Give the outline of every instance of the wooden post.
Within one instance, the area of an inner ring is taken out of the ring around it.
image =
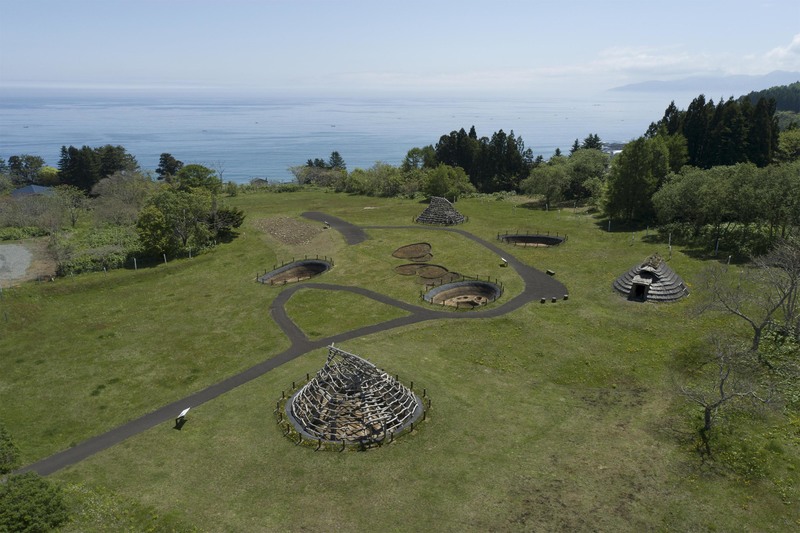
[[[163,255],[165,265],[167,264],[167,260],[166,255],[165,253],[161,255]]]

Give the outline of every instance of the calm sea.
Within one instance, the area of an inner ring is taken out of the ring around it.
[[[583,98],[402,97],[276,97],[168,92],[70,91],[21,91],[7,89],[0,93],[0,158],[23,154],[40,155],[48,165],[57,166],[61,145],[85,146],[121,145],[136,157],[143,169],[154,170],[163,151],[186,163],[200,163],[221,172],[223,180],[244,183],[256,177],[277,181],[291,181],[290,167],[304,164],[310,157],[327,159],[332,151],[339,151],[349,169],[369,167],[378,161],[399,165],[410,148],[435,144],[441,135],[474,125],[479,136],[489,136],[497,130],[514,131],[536,155],[551,156],[557,147],[566,152],[575,141],[595,132],[605,142],[626,142],[643,134],[651,122],[659,119],[673,98],[680,109],[686,107],[693,96],[676,97],[652,93],[605,93]]]

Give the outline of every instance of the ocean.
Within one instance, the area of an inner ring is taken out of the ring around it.
[[[0,95],[0,158],[25,154],[41,156],[49,166],[57,166],[61,146],[121,145],[136,158],[143,170],[155,171],[161,153],[167,152],[186,164],[199,163],[219,171],[223,180],[245,183],[255,178],[286,182],[294,179],[289,168],[318,157],[327,160],[332,151],[338,151],[350,169],[368,168],[379,161],[399,166],[409,149],[435,143],[441,135],[474,125],[479,136],[490,136],[498,130],[513,131],[535,155],[550,157],[558,147],[566,154],[574,141],[595,133],[605,142],[625,142],[643,135],[650,123],[661,118],[671,100],[684,109],[695,95],[679,96],[656,93],[607,92],[585,97],[527,97],[369,96],[347,97],[303,96],[265,96],[256,94],[165,91],[77,90],[1,90]]]

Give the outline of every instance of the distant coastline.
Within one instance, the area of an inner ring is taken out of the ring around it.
[[[34,90],[29,92],[8,88],[0,90],[0,107],[0,157],[23,154],[39,155],[51,166],[57,166],[61,146],[82,146],[123,145],[145,170],[155,170],[161,153],[166,152],[187,163],[199,163],[219,170],[224,180],[245,183],[255,178],[286,182],[294,179],[288,167],[304,164],[310,158],[325,157],[333,151],[339,151],[350,169],[368,168],[379,161],[399,166],[409,149],[437,143],[439,137],[457,129],[475,126],[479,136],[491,136],[496,130],[513,131],[536,154],[549,158],[557,148],[566,152],[575,140],[596,132],[604,142],[624,143],[643,134],[651,122],[660,119],[671,100],[684,108],[697,93],[631,93],[607,92],[584,97],[506,97],[384,96],[342,97],[308,96],[272,96],[222,92],[163,90]]]

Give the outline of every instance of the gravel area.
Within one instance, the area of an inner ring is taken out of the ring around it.
[[[258,229],[267,233],[282,243],[293,245],[306,244],[310,242],[323,231],[321,226],[316,224],[314,225],[289,217],[273,217],[275,218],[261,219],[257,220],[252,224]]]
[[[15,281],[24,278],[33,258],[32,254],[24,246],[16,244],[8,244],[4,245],[0,245],[0,280],[5,281]]]

